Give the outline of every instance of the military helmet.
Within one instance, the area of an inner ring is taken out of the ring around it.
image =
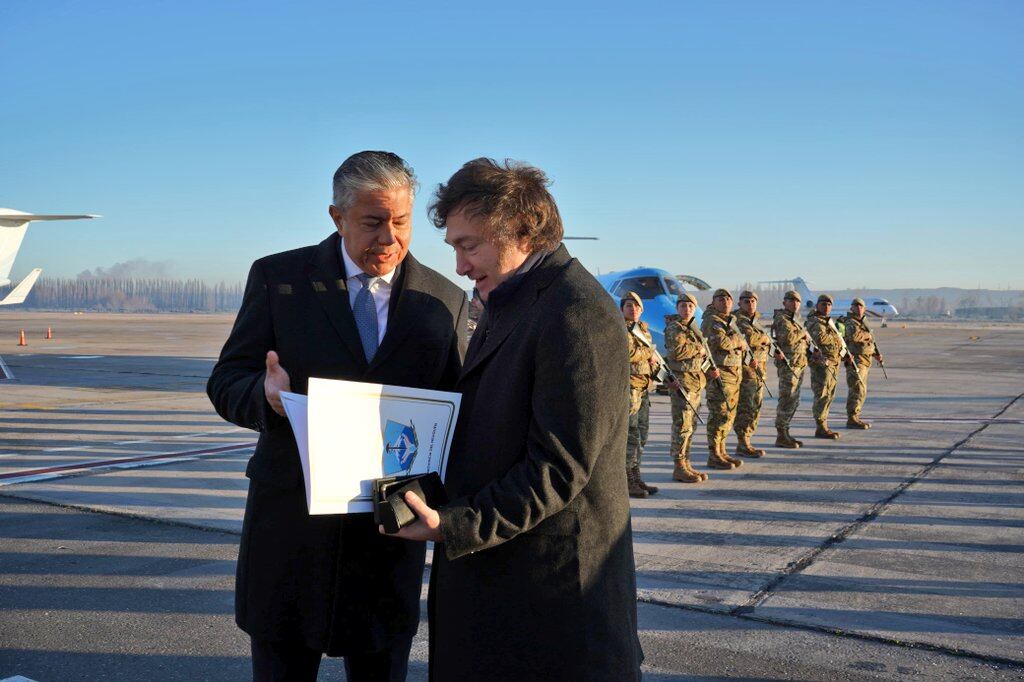
[[[624,295],[620,301],[620,309],[628,302],[632,302],[638,306],[642,311],[644,306],[642,301],[639,295],[635,292],[629,291]]]
[[[793,290],[787,290],[784,295],[784,299],[794,300],[800,302],[802,299],[800,295],[797,291]]]
[[[825,302],[829,303],[830,305],[834,303],[832,296],[828,294],[820,294],[817,300],[818,304]]]

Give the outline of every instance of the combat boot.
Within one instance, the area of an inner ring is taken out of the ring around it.
[[[789,432],[789,430],[787,426],[786,433],[787,437],[788,437],[794,442],[797,444],[797,447],[802,447],[804,443],[800,440],[793,438]]]
[[[735,453],[738,456],[757,458],[763,457],[765,454],[765,450],[753,447],[747,435],[738,435],[738,441]]]
[[[850,416],[847,421],[846,428],[849,429],[854,429],[865,430],[871,428],[870,423],[865,422],[861,420],[858,416]]]
[[[724,439],[719,444],[719,452],[721,457],[732,464],[737,468],[743,465],[743,461],[734,457],[730,456],[727,451]]]
[[[791,449],[795,449],[799,448],[801,444],[790,436],[788,428],[777,428],[777,438],[775,443],[776,447]]]
[[[819,422],[814,435],[817,438],[836,440],[840,438],[840,434],[829,429],[826,422]]]
[[[676,456],[673,472],[673,479],[685,483],[698,483],[706,479],[699,473],[692,469],[689,464],[688,457],[685,455]]]
[[[728,459],[722,456],[722,453],[718,443],[711,442],[713,443],[709,443],[709,456],[707,464],[708,467],[718,469],[732,469],[738,466]]]
[[[649,497],[649,493],[641,486],[638,473],[638,469],[631,468],[627,468],[627,474],[628,492],[629,496],[633,498],[644,499]]]
[[[684,456],[686,457],[685,466],[686,470],[692,475],[696,475],[700,477],[702,482],[708,480],[709,474],[695,470],[691,464],[689,457],[689,452]]]
[[[658,487],[650,485],[643,481],[640,472],[639,467],[634,467],[634,475],[640,486],[642,488],[647,491],[648,495],[653,495],[657,493],[659,489]]]

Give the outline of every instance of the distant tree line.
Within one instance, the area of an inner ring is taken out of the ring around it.
[[[222,282],[212,285],[200,280],[114,278],[80,277],[76,279],[40,278],[26,300],[23,308],[46,310],[88,310],[118,312],[234,312],[240,307],[243,291],[243,284]]]

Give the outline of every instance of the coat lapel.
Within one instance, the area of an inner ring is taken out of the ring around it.
[[[573,261],[564,246],[560,245],[558,249],[547,257],[534,271],[530,273],[511,299],[501,307],[496,318],[488,322],[485,328],[485,337],[475,353],[469,351],[462,375],[464,377],[473,371],[497,350],[533,306],[543,289]],[[489,313],[485,312],[486,316],[490,317]]]
[[[314,290],[314,296],[322,307],[330,322],[355,360],[361,365],[361,372],[366,370],[366,360],[349,301],[349,297],[343,263],[339,253],[339,235],[336,232],[319,244],[312,260],[307,264],[306,273]]]

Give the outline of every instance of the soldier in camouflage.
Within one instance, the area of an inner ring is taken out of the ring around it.
[[[696,324],[694,316],[698,304],[696,298],[687,292],[679,296],[676,306],[678,314],[665,316],[665,360],[680,384],[672,387],[683,392],[692,410],[675,390],[671,391],[671,413],[672,417],[671,452],[674,461],[673,480],[689,483],[698,483],[708,479],[708,474],[694,470],[690,463],[690,450],[694,428],[694,411],[699,409],[702,391],[706,385],[705,366],[707,362],[703,336]]]
[[[783,308],[775,309],[771,328],[772,336],[779,351],[775,359],[779,385],[777,410],[775,424],[778,436],[775,445],[782,448],[797,449],[803,442],[792,438],[789,431],[791,421],[799,405],[801,388],[807,364],[808,343],[807,334],[799,315],[801,299],[799,292],[791,290],[784,293]]]
[[[704,311],[701,330],[707,342],[714,366],[709,371],[706,393],[709,411],[707,427],[709,455],[708,467],[722,469],[732,469],[742,465],[742,461],[730,456],[726,451],[725,441],[735,419],[738,405],[745,343],[742,334],[733,327],[731,313],[733,298],[725,288],[714,291],[712,304]]]
[[[852,301],[849,315],[839,319],[845,324],[844,337],[852,360],[847,367],[848,396],[846,405],[848,429],[869,429],[870,424],[861,420],[860,415],[866,396],[868,376],[873,356],[881,363],[884,359],[875,346],[873,333],[866,323],[865,315],[866,307],[863,299],[856,298]]]
[[[737,439],[736,455],[756,458],[764,456],[765,450],[753,447],[751,440],[757,428],[760,413],[763,403],[763,379],[766,375],[766,367],[771,341],[769,336],[758,324],[760,315],[757,311],[758,296],[750,291],[742,291],[739,300],[739,308],[732,312],[736,326],[744,336],[749,354],[749,363],[743,366],[736,420],[734,426]]]
[[[812,389],[814,394],[813,414],[816,422],[815,437],[834,440],[839,438],[839,434],[828,427],[829,410],[835,395],[839,365],[843,362],[844,344],[842,336],[829,315],[834,301],[829,294],[821,294],[817,300],[815,310],[809,315],[805,325],[812,342],[820,352],[820,356],[810,363]]]
[[[620,300],[620,306],[627,329],[630,371],[630,412],[626,451],[626,466],[629,495],[636,498],[645,498],[659,491],[657,487],[648,485],[642,480],[639,469],[642,452],[647,439],[649,424],[649,390],[654,382],[655,362],[653,358],[653,341],[647,325],[639,319],[643,309],[643,302],[636,293],[630,292]],[[646,344],[633,334],[635,326],[646,340]]]

